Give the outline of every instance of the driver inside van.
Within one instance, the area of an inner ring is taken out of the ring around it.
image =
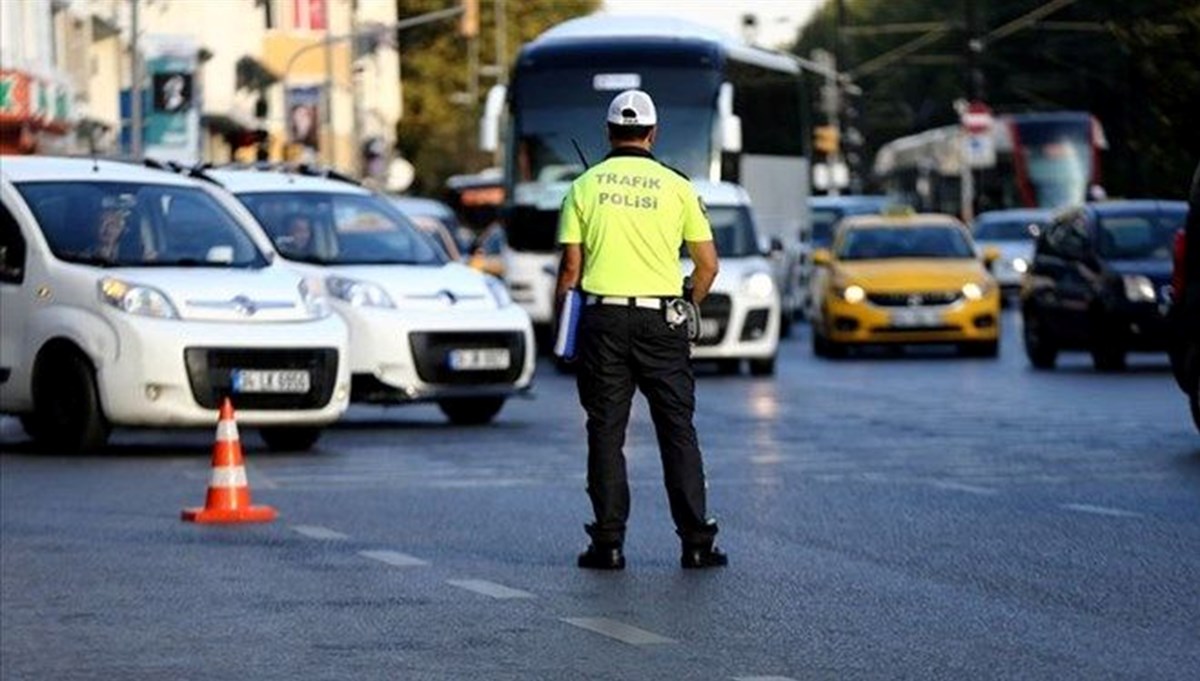
[[[91,254],[100,259],[113,262],[124,259],[137,261],[154,260],[158,253],[143,242],[136,213],[124,203],[111,204],[105,200],[98,213],[94,248],[91,249]]]

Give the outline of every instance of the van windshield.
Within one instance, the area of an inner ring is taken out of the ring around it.
[[[60,260],[106,267],[228,267],[255,268],[267,266],[268,261],[239,223],[211,196],[201,189],[193,187],[108,181],[32,182],[16,183],[16,188],[32,212],[54,256]]]
[[[378,264],[443,265],[446,259],[430,237],[420,231],[387,199],[378,196],[321,192],[267,192],[238,194],[238,199],[246,206],[265,229],[282,256],[289,259],[320,264],[357,265]]]

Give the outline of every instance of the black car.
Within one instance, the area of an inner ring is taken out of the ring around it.
[[[1167,351],[1171,340],[1166,314],[1170,293],[1174,239],[1185,218],[1187,206],[1184,202],[1147,200],[1094,203],[1060,212],[1038,237],[1032,266],[1021,293],[1025,348],[1030,361],[1036,368],[1052,369],[1061,350],[1081,350],[1090,352],[1098,370],[1121,370],[1130,351]]]
[[[1174,335],[1171,351],[1171,362],[1179,385],[1189,397],[1192,416],[1196,426],[1200,431],[1200,165],[1198,165],[1192,183],[1189,200],[1189,208],[1185,229],[1178,232],[1176,237],[1174,275],[1172,282],[1173,297],[1170,314]]]

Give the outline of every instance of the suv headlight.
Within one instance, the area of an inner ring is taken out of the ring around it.
[[[503,308],[511,305],[513,301],[506,285],[501,281],[495,277],[490,275],[485,275],[485,280],[489,291],[498,307]]]
[[[1155,302],[1157,298],[1153,282],[1148,277],[1141,275],[1123,275],[1123,281],[1126,299],[1132,302]]]
[[[319,319],[329,316],[332,313],[326,297],[321,291],[320,282],[316,281],[302,280],[299,285],[300,296],[307,311],[312,318]]]
[[[134,284],[113,278],[104,278],[97,284],[101,301],[130,314],[149,317],[172,319],[178,318],[177,311],[164,293],[152,287]]]
[[[762,272],[758,272],[749,275],[743,279],[741,284],[743,292],[750,297],[755,298],[769,298],[774,292],[775,288],[773,279],[769,274]]]
[[[357,307],[395,308],[394,304],[390,297],[383,288],[373,283],[335,276],[326,278],[326,286],[331,296]]]

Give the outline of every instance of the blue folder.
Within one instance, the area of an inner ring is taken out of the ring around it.
[[[577,290],[571,289],[567,294],[559,311],[559,317],[558,332],[554,348],[554,355],[563,360],[572,360],[576,358],[578,326],[584,303],[583,295]]]

